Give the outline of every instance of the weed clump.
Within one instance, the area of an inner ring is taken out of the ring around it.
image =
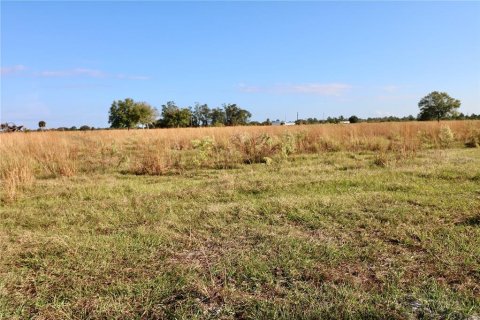
[[[390,161],[388,154],[384,152],[378,152],[374,157],[373,164],[379,167],[386,167],[389,165]]]
[[[470,148],[476,148],[480,146],[480,130],[475,130],[470,132],[465,142],[465,147]]]
[[[167,173],[170,169],[165,157],[157,153],[150,154],[145,154],[143,158],[136,162],[132,167],[130,171],[137,175],[163,175]]]
[[[18,158],[14,159],[11,159],[3,164],[0,173],[0,177],[3,190],[2,197],[2,201],[12,201],[16,199],[19,195],[21,190],[32,185],[35,180],[34,172],[32,167],[32,163],[25,159]]]
[[[193,164],[199,167],[209,167],[209,163],[212,160],[215,147],[215,141],[210,137],[208,136],[200,139],[196,139],[191,141],[192,147],[196,152],[195,152],[192,160]]]
[[[231,140],[232,143],[240,153],[243,159],[243,163],[249,164],[258,163],[265,163],[265,158],[274,156],[279,150],[279,146],[269,134],[264,133],[262,134],[253,136],[247,135],[235,135]]]
[[[449,126],[442,126],[438,135],[440,145],[442,148],[446,148],[450,147],[454,140],[454,135]]]

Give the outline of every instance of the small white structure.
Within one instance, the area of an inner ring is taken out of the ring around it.
[[[295,122],[288,122],[277,120],[276,121],[272,121],[272,126],[284,126],[282,125],[288,126],[295,125]]]
[[[343,124],[350,124],[350,121],[346,120],[348,121],[341,121],[338,123]]]

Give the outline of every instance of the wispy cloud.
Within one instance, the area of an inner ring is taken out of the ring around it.
[[[100,70],[80,67],[76,68],[68,69],[48,70],[34,71],[24,72],[28,70],[28,68],[22,65],[14,65],[16,66],[1,67],[1,75],[8,75],[19,74],[21,71],[23,76],[37,77],[42,78],[103,78],[116,79],[139,80],[147,80],[151,78],[143,75],[130,75],[122,73],[110,73]]]
[[[398,92],[401,87],[397,85],[388,85],[381,87],[381,90],[388,93],[393,93]]]
[[[114,76],[116,77],[114,78],[121,79],[138,80],[148,80],[152,78],[148,76],[136,75],[132,75],[118,74]]]
[[[40,77],[67,77],[82,76],[96,78],[103,78],[107,76],[108,75],[104,72],[99,70],[83,68],[74,68],[76,69],[62,70],[48,70],[35,73],[33,74]]]
[[[238,87],[241,92],[250,93],[262,93],[285,94],[309,94],[325,96],[340,96],[353,87],[349,84],[339,83],[329,83],[325,84],[317,83],[307,83],[305,84],[287,84],[268,86],[254,86],[242,84],[241,83]]]
[[[400,101],[406,101],[418,98],[418,95],[412,94],[390,94],[386,95],[378,95],[374,97],[377,101],[385,102]]]
[[[19,73],[28,69],[23,65],[16,65],[12,66],[0,67],[0,74],[2,75],[6,75]]]
[[[377,101],[386,102],[402,101],[406,101],[418,98],[417,94],[413,93],[410,85],[385,85],[383,86],[379,86],[375,87],[376,93],[374,97]]]

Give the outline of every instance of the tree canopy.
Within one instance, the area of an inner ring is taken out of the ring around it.
[[[157,126],[167,128],[182,127],[186,127],[191,126],[192,122],[192,111],[188,108],[181,108],[176,105],[174,101],[169,101],[164,105],[162,105],[162,109],[161,114],[162,118],[157,122]]]
[[[211,111],[207,104],[201,104],[197,102],[194,107],[192,117],[193,115],[193,126],[197,127],[200,126],[208,126],[211,119]]]
[[[226,104],[225,106],[224,104],[225,116],[225,125],[231,126],[240,125],[246,125],[249,120],[251,116],[250,112],[239,107],[235,104]]]
[[[213,108],[210,112],[210,122],[211,126],[221,126],[225,125],[225,121],[226,117],[225,110],[221,108]]]
[[[174,101],[170,101],[163,105],[162,106],[161,119],[157,121],[157,126],[166,128],[179,127],[219,126],[227,126],[244,125],[248,124],[251,114],[250,112],[237,106],[236,104],[224,104],[222,108],[216,108],[210,109],[207,104],[196,103],[194,108],[188,107],[182,108],[177,106]]]
[[[348,119],[350,123],[358,123],[360,119],[355,115],[353,115],[348,118]]]
[[[113,102],[110,108],[109,115],[109,122],[112,128],[132,128],[140,124],[148,126],[150,124],[154,122],[157,114],[157,111],[148,104],[144,102],[135,102],[132,98],[127,98],[124,100],[119,100]]]
[[[136,103],[134,108],[134,112],[138,118],[138,123],[148,128],[149,126],[154,124],[158,116],[158,111],[147,103],[145,102],[139,102],[137,103]]]
[[[178,107],[174,101],[169,101],[161,107],[161,112],[159,115],[157,109],[145,102],[136,102],[130,98],[122,100],[113,101],[109,111],[109,123],[112,128],[132,128],[142,124],[145,127],[157,127],[164,128],[221,126],[226,125],[231,126],[248,124],[251,116],[250,112],[241,108],[235,104],[225,104],[220,108],[211,108],[206,104],[195,103],[195,107]]]
[[[441,119],[448,117],[454,117],[456,114],[456,110],[460,107],[461,103],[460,100],[450,97],[447,93],[434,91],[422,98],[418,104],[421,112],[417,115],[419,120],[431,120],[436,119],[438,122]]]

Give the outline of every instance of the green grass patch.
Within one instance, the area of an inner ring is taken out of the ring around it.
[[[25,318],[58,319],[294,319],[409,319],[463,319],[480,314],[480,151],[473,149],[426,150],[413,158],[393,161],[384,166],[376,166],[374,153],[338,152],[296,156],[281,162],[247,165],[225,170],[189,170],[170,176],[139,176],[119,173],[87,174],[69,178],[40,178],[15,201],[2,203],[0,210],[0,319]]]

